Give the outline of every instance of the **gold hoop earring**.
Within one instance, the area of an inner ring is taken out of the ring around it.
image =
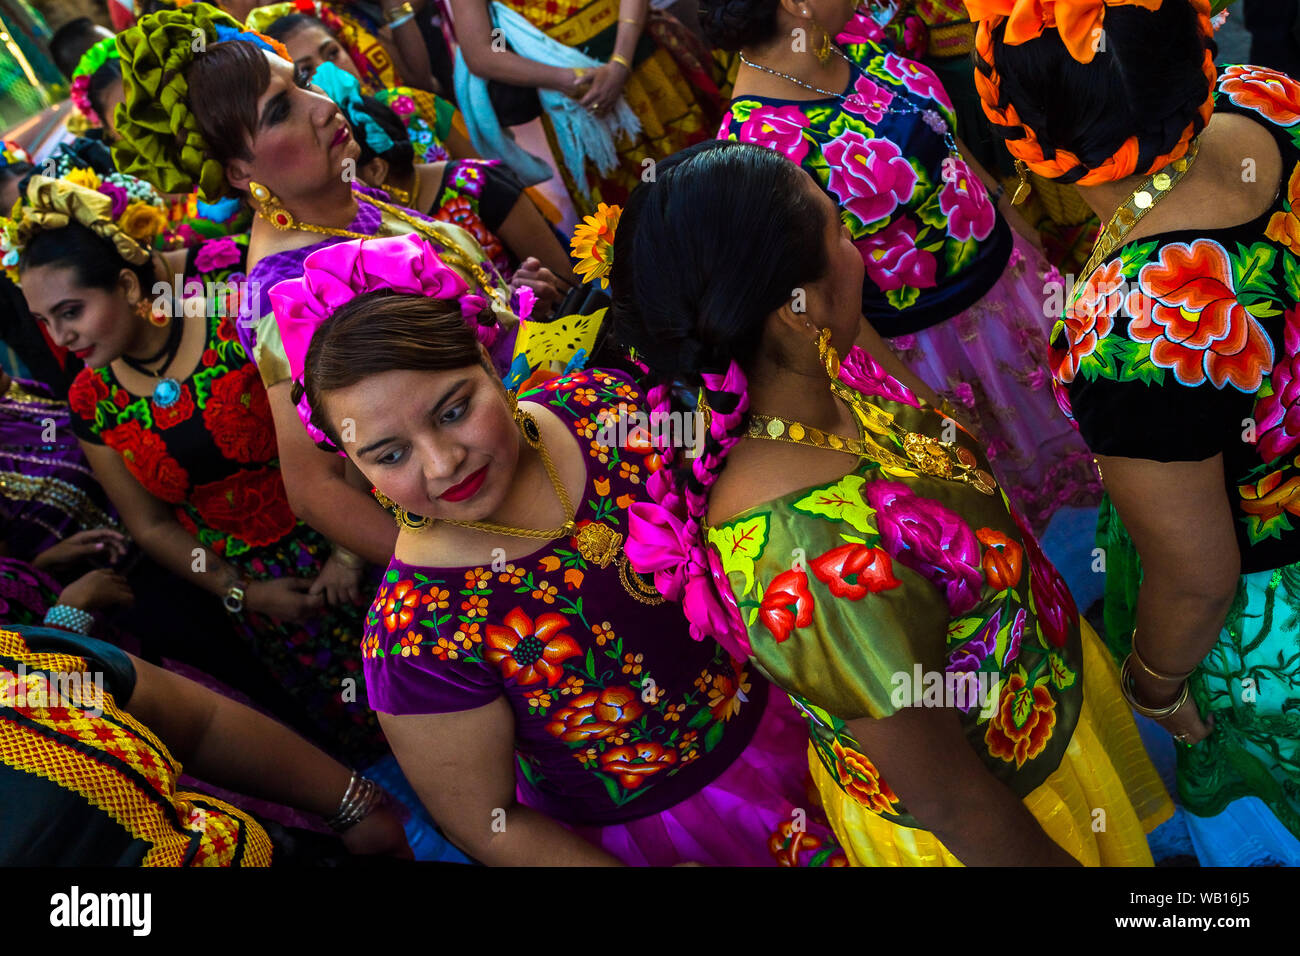
[[[819,358],[823,365],[828,378],[833,382],[838,380],[840,368],[840,359],[837,351],[831,344],[832,334],[830,328],[821,328],[817,343]]]
[[[160,315],[154,312],[151,304],[146,298],[142,297],[136,304],[134,308],[135,313],[142,319],[146,319],[151,324],[157,327],[164,327],[170,323],[170,317],[166,315]]]
[[[257,213],[278,229],[285,231],[293,230],[296,226],[293,216],[285,209],[280,201],[266,186],[250,180],[249,187],[250,195],[258,205]]]
[[[395,507],[395,502],[377,489],[372,489],[372,495],[381,506],[387,510],[393,510]]]
[[[434,523],[434,519],[426,516],[413,515],[398,505],[395,509],[395,518],[399,528],[411,532],[419,532],[424,530]]]
[[[811,24],[823,33],[822,41],[818,48],[814,53],[820,64],[824,67],[829,61],[832,54],[832,41],[829,32],[822,28],[816,20],[810,17]]]

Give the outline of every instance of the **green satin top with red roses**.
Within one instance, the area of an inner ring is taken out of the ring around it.
[[[616,562],[602,567],[581,557],[574,539],[561,539],[521,559],[499,565],[446,569],[415,567],[393,558],[367,618],[362,653],[370,702],[377,711],[395,714],[445,713],[477,708],[504,696],[513,710],[518,774],[523,802],[557,819],[577,825],[609,825],[657,814],[695,794],[726,770],[751,741],[766,704],[768,685],[714,642],[691,640],[679,604],[644,604],[629,593]],[[626,536],[628,507],[646,499],[645,478],[663,465],[643,426],[601,433],[603,424],[618,422],[620,405],[630,416],[646,410],[641,392],[624,376],[595,369],[571,373],[519,398],[545,404],[567,424],[588,465],[588,482],[575,516],[579,528],[596,521]]]
[[[1283,161],[1282,185],[1274,204],[1255,220],[1226,229],[1173,231],[1123,244],[1073,291],[1053,333],[1050,359],[1058,400],[1095,453],[1160,461],[1199,461],[1221,454],[1245,573],[1282,567],[1300,560],[1300,294],[1300,83],[1276,72],[1248,65],[1223,68],[1216,89],[1216,111],[1244,115],[1272,131]],[[1242,170],[1253,174],[1253,159]]]
[[[759,670],[790,695],[807,720],[813,745],[833,779],[857,802],[903,826],[920,827],[848,731],[845,722],[860,718],[884,719],[908,706],[945,706],[956,710],[968,741],[992,773],[1023,798],[1055,771],[1072,735],[1082,705],[1082,653],[1078,613],[1066,585],[1000,490],[988,496],[967,484],[865,460],[839,480],[784,495],[709,529],[708,538],[730,582]],[[944,416],[885,375],[881,387],[864,400],[910,433],[944,438]],[[958,429],[955,439],[988,471],[988,461],[972,437]],[[905,455],[900,442],[877,435],[896,455]]]
[[[852,68],[843,98],[792,100],[746,95],[734,99],[717,137],[770,147],[804,168],[835,201],[865,264],[862,310],[880,334],[887,337],[914,333],[956,315],[982,298],[1002,275],[1011,254],[1012,235],[980,179],[960,157],[951,155],[943,137],[946,130],[956,131],[953,104],[930,68],[889,51],[869,38],[842,36]]]

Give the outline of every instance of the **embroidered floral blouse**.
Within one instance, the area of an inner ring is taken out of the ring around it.
[[[572,824],[607,825],[658,813],[696,793],[724,771],[750,742],[766,702],[767,684],[714,643],[692,641],[678,604],[647,605],[632,597],[615,562],[603,568],[584,559],[569,538],[502,567],[421,568],[392,559],[368,617],[362,649],[368,698],[377,711],[395,714],[448,713],[476,708],[504,696],[514,713],[518,776],[525,803]],[[643,481],[660,463],[643,430],[628,429],[625,442],[601,443],[601,425],[645,408],[641,393],[623,376],[591,369],[553,380],[527,397],[547,405],[568,424],[588,459],[588,485],[577,511],[578,526],[597,521],[626,536],[628,506],[646,497]]]
[[[928,67],[900,56],[864,36],[840,36],[852,68],[843,98],[792,100],[745,95],[734,99],[718,133],[719,138],[758,144],[776,150],[803,167],[836,202],[866,266],[863,290],[863,312],[882,336],[891,337],[919,331],[965,310],[985,295],[1006,269],[1013,237],[978,176],[960,158],[951,156],[943,138],[944,126],[956,133],[954,109],[938,78]]]
[[[1272,131],[1283,161],[1283,188],[1272,206],[1255,220],[1228,229],[1172,231],[1125,244],[1071,292],[1064,315],[1053,331],[1050,360],[1058,400],[1095,453],[1160,461],[1198,461],[1223,454],[1226,484],[1245,573],[1280,567],[1300,560],[1300,387],[1300,83],[1277,72],[1250,66],[1230,66],[1220,72],[1215,109],[1247,116]]]
[[[757,668],[790,695],[807,719],[814,748],[833,778],[856,801],[902,826],[919,826],[846,728],[850,719],[887,717],[907,706],[956,706],[968,741],[991,771],[1023,798],[1056,769],[1073,733],[1082,702],[1081,643],[1078,614],[1065,583],[1000,490],[986,496],[969,484],[865,460],[837,481],[802,489],[765,503],[709,529],[708,538],[735,597]],[[856,348],[844,365],[878,420],[897,422],[909,435],[945,439],[945,418],[884,372],[867,354]],[[967,461],[988,472],[988,461],[970,436],[959,429],[954,437]],[[904,458],[902,443],[876,430],[874,439]]]

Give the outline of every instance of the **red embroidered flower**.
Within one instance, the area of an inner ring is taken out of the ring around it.
[[[97,370],[83,369],[77,376],[68,392],[68,401],[72,411],[85,420],[93,421],[98,402],[109,397],[109,387]]]
[[[194,398],[188,384],[181,386],[179,398],[169,406],[162,407],[151,401],[151,407],[154,423],[160,430],[173,427],[191,418],[195,409]]]
[[[279,469],[267,466],[256,470],[241,470],[225,478],[195,487],[191,495],[191,502],[205,523],[211,528],[237,537],[254,547],[273,544],[292,531],[296,524],[296,519],[289,506]]]
[[[380,604],[380,612],[385,628],[391,632],[407,627],[414,618],[414,610],[419,606],[420,592],[415,590],[413,581],[400,581],[387,591]]]
[[[239,312],[238,303],[226,302],[227,315],[222,318],[217,328],[217,338],[221,341],[226,342],[237,341],[238,337],[235,319]]]
[[[126,390],[119,387],[112,390],[112,399],[119,409],[125,409],[131,402],[131,397]]]
[[[1039,627],[1047,641],[1054,647],[1064,647],[1078,625],[1079,617],[1078,611],[1068,587],[1058,571],[1042,551],[1035,538],[1018,513],[1013,512],[1013,516],[1021,533],[1021,539],[1029,564],[1030,588]]]
[[[216,364],[219,357],[217,352],[213,349],[209,348],[204,351],[201,361],[204,367],[211,367]]]
[[[1066,310],[1062,320],[1068,343],[1066,351],[1054,350],[1051,359],[1060,381],[1069,385],[1077,375],[1081,362],[1095,351],[1100,340],[1109,335],[1113,328],[1113,318],[1120,310],[1123,300],[1124,275],[1121,260],[1117,258],[1095,270]]]
[[[133,419],[102,432],[103,442],[120,453],[127,468],[146,490],[161,500],[173,503],[184,502],[189,484],[189,477],[185,469],[168,454],[164,440],[153,431],[144,429],[137,420]]]
[[[847,544],[831,550],[810,562],[810,568],[815,576],[826,584],[834,597],[859,600],[868,594],[900,586],[901,582],[892,573],[892,559],[885,551],[858,544]],[[856,583],[849,581],[850,577],[856,577]]]
[[[611,748],[600,755],[600,769],[616,776],[626,789],[636,789],[650,777],[675,763],[678,758],[676,751],[648,741],[639,741],[632,744]]]
[[[1229,383],[1247,394],[1255,392],[1274,365],[1273,345],[1258,322],[1236,299],[1231,261],[1222,246],[1212,240],[1198,239],[1190,243],[1171,243],[1160,248],[1158,259],[1143,266],[1139,273],[1139,289],[1129,294],[1128,311],[1134,316],[1128,333],[1135,341],[1151,343],[1151,361],[1159,367],[1171,369],[1181,385],[1196,386],[1209,379],[1219,389]]]
[[[982,563],[985,578],[989,586],[999,591],[1014,587],[1018,584],[1022,574],[1024,550],[1018,542],[1004,534],[989,528],[981,528],[976,533],[978,540],[988,549],[984,552]]]
[[[628,686],[616,686],[588,692],[574,698],[571,705],[555,712],[546,726],[547,732],[567,743],[573,743],[605,738],[619,728],[639,718],[645,710],[636,692]]]
[[[808,589],[808,580],[805,572],[793,569],[776,576],[768,587],[761,602],[759,617],[778,642],[786,641],[792,629],[809,625],[812,621],[813,599]]]
[[[997,712],[989,721],[985,737],[989,753],[1019,767],[1042,752],[1050,739],[1056,721],[1055,701],[1047,687],[1043,685],[1028,687],[1023,676],[1016,672],[1009,677],[1002,693]]]
[[[212,435],[214,442],[225,457],[241,463],[264,462],[276,455],[276,444],[273,422],[265,390],[255,366],[248,363],[214,380],[211,384],[210,395],[203,412],[204,423]]]
[[[1233,104],[1255,110],[1274,123],[1286,127],[1295,125],[1300,119],[1300,82],[1274,70],[1252,66],[1233,65],[1224,69],[1219,82],[1219,90],[1226,94]]]
[[[569,621],[561,615],[550,613],[539,615],[535,622],[521,609],[517,607],[505,615],[505,626],[488,624],[484,647],[484,658],[492,663],[498,664],[504,678],[514,678],[519,685],[528,685],[545,680],[549,686],[555,686],[563,674],[562,662],[581,653],[581,649],[565,630]]]

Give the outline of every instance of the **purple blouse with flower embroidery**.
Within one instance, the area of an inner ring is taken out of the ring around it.
[[[362,650],[368,698],[375,710],[395,714],[435,714],[474,709],[505,695],[514,714],[519,782],[527,804],[571,824],[609,825],[659,813],[698,792],[726,770],[751,741],[767,700],[767,682],[712,641],[693,642],[678,604],[646,605],[628,594],[616,561],[603,568],[580,557],[573,539],[563,539],[496,571],[488,567],[441,569],[415,567],[393,558],[368,616]],[[528,397],[549,407],[569,425],[588,458],[588,492],[577,506],[577,526],[599,521],[626,536],[628,506],[645,499],[644,479],[661,465],[642,428],[617,429],[620,403],[630,415],[644,407],[641,393],[622,375],[591,369],[554,380]],[[601,444],[599,433],[604,422],[615,422],[616,445]]]
[[[734,99],[717,137],[765,146],[800,164],[839,205],[842,217],[864,261],[863,312],[880,334],[887,337],[914,333],[956,315],[982,298],[1004,273],[1013,245],[1011,232],[978,176],[958,157],[950,155],[943,136],[945,126],[955,133],[956,121],[951,102],[935,74],[922,64],[903,58],[863,36],[841,35],[840,40],[851,62],[850,78],[843,98],[793,100],[747,95]]]

